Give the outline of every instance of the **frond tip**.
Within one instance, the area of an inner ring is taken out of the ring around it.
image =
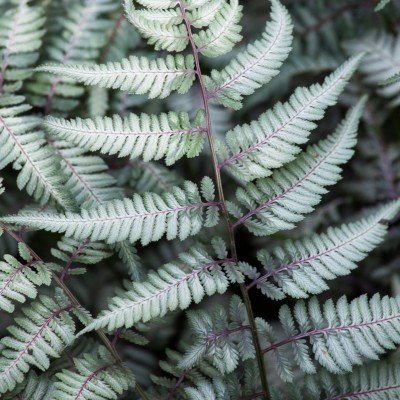
[[[329,228],[325,234],[316,234],[311,237],[296,241],[287,241],[284,246],[275,248],[270,253],[263,250],[259,252],[257,257],[267,271],[263,274],[256,272],[246,263],[242,263],[242,270],[245,275],[251,276],[254,280],[247,288],[257,286],[266,296],[276,300],[281,300],[288,295],[295,298],[306,298],[310,294],[319,294],[329,288],[326,281],[349,274],[366,255],[382,242],[388,230],[387,222],[396,215],[400,208],[400,201],[395,201],[382,207],[372,215],[357,221],[334,228]]]
[[[157,160],[165,157],[167,165],[171,165],[185,155],[189,157],[197,156],[202,149],[205,139],[205,129],[203,125],[204,114],[200,110],[191,124],[188,114],[183,112],[178,113],[172,112],[162,114],[158,116],[143,114],[139,116],[132,114],[124,118],[115,115],[111,118],[106,118],[66,120],[59,118],[49,117],[45,119],[44,127],[52,136],[70,141],[81,148],[91,151],[99,150],[105,154],[117,154],[121,157],[128,156],[132,159],[141,156],[144,161]]]
[[[158,240],[166,234],[168,241],[178,237],[182,240],[199,232],[203,226],[213,226],[218,222],[219,203],[213,200],[213,184],[210,179],[204,178],[201,192],[195,184],[186,181],[183,188],[175,187],[169,192],[160,195],[153,193],[146,193],[142,196],[135,194],[132,199],[114,200],[89,210],[83,209],[80,214],[72,213],[60,214],[32,211],[25,211],[16,216],[4,217],[2,222],[19,224],[54,232],[60,232],[79,240],[89,239],[91,241],[103,240],[110,244],[128,240],[133,243],[139,240],[145,245]],[[206,217],[202,214],[206,213]]]
[[[282,230],[294,229],[296,223],[304,219],[304,215],[310,213],[321,200],[322,195],[327,192],[326,187],[334,184],[340,180],[342,170],[340,166],[346,163],[353,155],[359,121],[361,117],[366,99],[364,98],[352,109],[334,133],[324,140],[310,147],[295,160],[283,168],[276,170],[270,178],[260,179],[255,182],[237,190],[236,197],[243,206],[250,210],[245,213],[239,208],[232,204],[228,205],[230,212],[238,219],[234,225],[235,228],[244,224],[251,232],[258,236],[269,235]]]
[[[323,84],[315,84],[308,88],[298,87],[286,103],[277,103],[274,108],[262,114],[258,120],[251,123],[236,127],[226,134],[226,146],[221,146],[219,155],[223,161],[219,164],[219,169],[226,169],[239,179],[248,182],[271,175],[272,170],[280,167],[294,159],[301,150],[300,145],[306,143],[310,134],[317,126],[316,122],[322,119],[327,108],[335,104],[340,94],[362,59],[363,55],[358,55],[345,63],[325,79]]]
[[[193,56],[190,55],[185,57],[181,55],[173,56],[169,55],[165,58],[160,58],[153,60],[143,57],[132,56],[119,62],[110,62],[106,64],[96,65],[61,65],[53,64],[45,65],[37,69],[39,71],[52,73],[63,77],[72,79],[87,85],[96,85],[103,87],[127,91],[133,94],[144,94],[148,93],[149,98],[164,98],[171,94],[171,92],[176,91],[181,94],[186,93],[193,84],[195,77]]]
[[[235,109],[241,108],[243,96],[251,95],[257,89],[266,84],[275,76],[279,73],[279,69],[283,62],[289,56],[293,28],[290,17],[285,7],[281,5],[278,1],[274,0],[272,2],[271,20],[266,25],[262,38],[247,46],[246,50],[238,55],[221,71],[213,70],[210,77],[204,77],[209,99],[215,99],[223,105]]]

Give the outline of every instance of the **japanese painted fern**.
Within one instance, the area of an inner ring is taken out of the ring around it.
[[[324,231],[305,235],[301,228],[341,179],[356,149],[358,132],[364,130],[363,117],[369,113],[370,101],[353,89],[342,106],[335,106],[359,65],[369,84],[382,85],[378,92],[397,106],[399,93],[395,58],[399,49],[397,39],[370,35],[362,41],[348,42],[347,49],[354,54],[318,83],[296,88],[288,100],[249,111],[245,101],[277,76],[292,47],[301,48],[294,40],[290,11],[277,0],[264,1],[271,14],[259,38],[235,50],[244,36],[242,21],[248,5],[235,0],[126,0],[121,4],[109,0],[61,1],[57,7],[49,1],[10,1],[0,20],[0,165],[6,179],[0,183],[2,199],[17,198],[18,207],[1,207],[0,232],[17,243],[0,261],[0,311],[12,319],[0,344],[0,398],[45,400],[164,399],[208,400],[249,399],[394,399],[400,396],[399,357],[380,358],[400,344],[400,297],[383,294],[340,296],[346,279],[383,241],[400,208],[398,194],[352,218],[345,209],[336,227],[327,218]],[[157,376],[150,346],[160,354],[171,341],[172,334],[180,340],[159,365],[168,376]],[[215,111],[234,127],[217,136],[213,131]],[[137,40],[141,48],[134,50],[128,32],[137,32],[148,45]],[[25,204],[14,188],[27,191],[34,203]],[[306,57],[309,70],[322,62]],[[384,62],[373,48],[378,45],[387,56]],[[191,105],[182,110],[168,109],[183,102]],[[170,332],[175,328],[182,323],[182,332]],[[383,9],[387,2],[381,1],[376,8]],[[275,301],[284,301],[277,310]]]

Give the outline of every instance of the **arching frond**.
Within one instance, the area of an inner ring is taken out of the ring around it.
[[[311,146],[294,161],[286,166],[274,172],[271,178],[261,179],[237,190],[236,196],[240,203],[249,211],[245,213],[239,208],[231,204],[230,211],[238,219],[233,227],[237,227],[244,224],[256,236],[269,235],[282,230],[294,229],[296,223],[304,219],[304,215],[314,211],[314,206],[319,203],[323,194],[327,192],[326,187],[334,184],[340,180],[342,170],[340,166],[348,161],[354,153],[353,149],[356,143],[358,125],[366,99],[362,99],[349,113],[334,133],[324,140],[315,145]]]
[[[269,176],[274,168],[278,168],[290,161],[300,152],[300,145],[306,142],[311,132],[317,126],[315,122],[321,120],[327,107],[335,104],[339,95],[361,60],[361,56],[357,56],[344,64],[326,78],[322,85],[316,84],[308,88],[297,88],[287,103],[277,103],[274,108],[261,115],[257,121],[237,127],[227,133],[226,139],[227,148],[223,147],[220,150],[220,155],[223,160],[220,164],[221,169],[226,168],[240,179],[247,182],[257,178]]]
[[[143,282],[132,282],[126,291],[111,299],[109,303],[109,309],[101,312],[99,316],[83,330],[80,334],[96,329],[105,328],[112,331],[123,326],[129,328],[140,321],[146,322],[158,317],[164,316],[167,312],[179,309],[186,309],[192,302],[199,303],[206,295],[210,296],[216,293],[224,293],[228,288],[230,281],[235,281],[236,277],[233,260],[227,257],[226,250],[220,251],[221,247],[220,241],[214,241],[216,257],[203,247],[194,245],[188,253],[181,253],[177,262],[166,264],[157,271],[149,274],[147,280]]]
[[[0,17],[0,53],[1,57],[0,84],[0,92],[14,92],[20,88],[23,80],[29,77],[33,72],[30,68],[36,61],[38,57],[38,50],[42,44],[41,40],[44,33],[43,25],[45,20],[42,7],[32,6],[29,5],[29,0],[21,0],[15,8],[11,8]]]
[[[41,296],[40,298],[22,311],[24,316],[15,319],[15,325],[8,328],[9,336],[4,337],[1,341],[2,347],[0,355],[0,393],[5,393],[6,391],[13,390],[17,383],[22,383],[24,376],[32,367],[36,367],[43,371],[49,369],[50,359],[59,357],[61,353],[67,345],[71,344],[74,339],[74,332],[75,328],[73,319],[67,314],[73,307],[57,296],[55,300],[47,296]]]
[[[190,122],[188,114],[171,112],[157,116],[144,114],[137,116],[133,114],[123,118],[116,115],[111,118],[82,119],[68,120],[50,117],[45,120],[44,127],[52,136],[70,141],[82,148],[92,151],[98,150],[106,154],[117,154],[121,157],[128,156],[132,159],[141,156],[145,161],[158,160],[165,157],[167,165],[171,165],[185,155],[189,157],[197,156],[202,149],[206,137],[203,125],[204,113],[199,111],[193,122]]]
[[[282,371],[281,377],[288,381],[292,380],[293,372],[292,368],[296,365],[306,373],[315,373],[316,367],[311,359],[310,353],[318,364],[333,373],[340,373],[351,372],[354,366],[363,364],[366,359],[377,359],[389,349],[394,349],[400,341],[400,303],[398,298],[381,297],[377,294],[368,300],[367,296],[358,297],[349,303],[346,297],[341,297],[336,304],[331,300],[326,301],[321,308],[317,299],[313,298],[308,302],[298,301],[292,310],[286,305],[282,306],[279,313],[280,322],[285,332],[286,338],[277,340],[273,328],[264,321],[258,319],[259,332],[268,343],[267,347],[263,350],[264,354],[274,353]],[[286,360],[284,364],[278,360]]]
[[[326,280],[331,280],[337,277],[349,274],[357,265],[370,252],[380,244],[387,232],[387,222],[396,215],[400,207],[400,202],[396,201],[382,207],[374,214],[358,221],[335,228],[329,228],[326,233],[297,241],[288,241],[281,247],[276,247],[270,252],[262,250],[258,254],[258,259],[266,270],[262,275],[251,268],[247,264],[243,264],[242,272],[254,279],[250,287],[257,286],[267,296],[276,300],[281,300],[287,295],[297,298],[306,298],[309,294],[318,294],[328,289]]]
[[[213,226],[217,223],[219,206],[210,195],[210,186],[213,193],[213,183],[209,178],[206,182],[207,190],[202,189],[203,199],[197,186],[187,180],[183,188],[175,187],[169,192],[159,195],[152,193],[146,193],[142,196],[136,195],[131,199],[116,200],[89,210],[82,210],[81,214],[68,213],[64,214],[55,214],[43,212],[25,211],[16,216],[4,217],[3,222],[21,224],[54,232],[61,232],[78,240],[88,239],[92,241],[104,240],[110,244],[128,240],[133,243],[139,240],[144,245],[157,240],[166,235],[169,240],[179,237],[182,241],[189,236],[197,234],[203,226]],[[207,220],[204,219],[204,210],[207,214]]]
[[[290,17],[286,9],[277,0],[272,1],[271,19],[266,25],[262,38],[247,46],[246,50],[238,55],[221,71],[213,70],[210,77],[205,77],[205,81],[208,92],[208,97],[211,99],[215,98],[217,101],[225,106],[240,110],[242,106],[241,102],[244,96],[248,96],[263,85],[267,84],[273,77],[277,75],[282,64],[289,54],[292,40],[292,31],[293,29]]]
[[[400,105],[400,82],[394,82],[382,87],[382,83],[400,72],[400,35],[396,36],[382,32],[373,32],[364,37],[347,42],[346,45],[347,51],[353,54],[362,51],[367,53],[360,65],[360,70],[365,76],[366,83],[377,87],[377,93],[386,98],[391,99],[390,105],[394,107]]]
[[[176,23],[177,19],[179,20],[174,12],[170,12],[166,15],[170,15],[170,21],[165,18],[161,19],[158,18],[161,11],[155,12],[152,16],[152,12],[148,12],[144,14],[140,11],[136,10],[133,4],[133,0],[125,0],[125,8],[128,19],[143,37],[147,40],[150,45],[154,45],[156,50],[160,50],[175,51],[179,52],[185,50],[185,49],[189,43],[189,37],[184,23],[180,22]],[[164,11],[163,14],[167,13],[169,11]]]
[[[56,375],[56,381],[54,385],[54,391],[52,395],[52,400],[97,400],[116,399],[130,388],[134,387],[135,383],[135,378],[130,370],[122,365],[118,365],[113,358],[104,347],[100,347],[97,354],[84,354],[82,358],[74,359],[75,370],[71,370],[65,369]]]
[[[207,29],[194,34],[193,37],[195,43],[200,53],[208,57],[216,57],[232,50],[235,44],[237,44],[242,38],[241,32],[242,28],[239,24],[242,14],[242,6],[240,5],[238,0],[231,0],[228,2],[224,3],[220,9],[215,15],[212,21]]]
[[[153,60],[144,57],[140,57],[132,56],[119,62],[110,62],[106,64],[94,65],[46,65],[39,68],[40,71],[47,72],[73,79],[86,85],[96,85],[103,87],[123,90],[136,94],[144,94],[148,93],[150,98],[165,98],[173,91],[183,94],[191,87],[195,78],[194,71],[194,61],[192,56],[185,56],[180,55],[174,56],[169,55],[165,58],[160,58]]]
[[[66,209],[70,208],[72,202],[67,191],[62,187],[63,177],[57,169],[58,160],[49,146],[46,146],[43,134],[39,129],[41,121],[37,116],[23,115],[32,108],[23,103],[24,98],[19,96],[5,95],[0,98],[0,170],[12,162],[15,169],[20,170],[17,180],[17,184],[20,189],[24,189],[38,201],[43,205],[50,201],[54,201]]]
[[[18,302],[22,303],[26,301],[26,298],[35,298],[37,295],[37,287],[43,285],[50,285],[51,281],[51,272],[49,266],[45,264],[36,262],[32,259],[31,254],[26,249],[25,245],[19,243],[19,252],[20,256],[23,260],[23,264],[14,257],[10,255],[4,255],[4,261],[0,261],[0,309],[7,312],[12,313],[15,308],[14,302]]]

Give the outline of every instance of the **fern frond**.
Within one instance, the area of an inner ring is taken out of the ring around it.
[[[362,51],[367,53],[360,65],[360,70],[365,76],[365,83],[377,87],[377,93],[384,98],[391,99],[389,105],[394,107],[400,104],[400,82],[394,82],[382,87],[381,83],[396,74],[400,73],[400,35],[394,36],[380,31],[368,34],[364,37],[347,42],[346,47],[349,53],[353,54]]]
[[[133,243],[140,240],[143,245],[159,240],[162,236],[166,235],[168,240],[178,237],[182,240],[198,233],[203,226],[214,226],[218,220],[219,203],[216,202],[202,190],[204,201],[196,184],[186,181],[183,188],[175,187],[169,192],[159,195],[152,193],[146,193],[142,196],[135,194],[132,199],[115,200],[89,210],[82,210],[81,214],[67,213],[63,215],[43,212],[25,211],[16,216],[4,217],[3,222],[21,224],[54,232],[61,232],[78,240],[88,239],[92,241],[104,240],[110,244],[127,240]],[[212,186],[212,182],[208,178],[207,182],[208,186]],[[204,209],[207,214],[207,220],[204,221]]]
[[[236,109],[240,109],[242,106],[241,102],[244,96],[250,95],[257,89],[266,84],[275,76],[279,73],[279,69],[289,53],[292,40],[292,34],[293,28],[290,17],[285,7],[281,5],[278,1],[273,0],[270,18],[271,19],[266,25],[262,38],[247,46],[246,50],[237,56],[221,71],[213,70],[210,77],[204,77],[209,99],[215,98],[222,105]]]
[[[20,88],[22,81],[29,77],[33,71],[28,68],[37,61],[38,57],[38,50],[41,45],[44,32],[43,26],[45,20],[42,7],[32,6],[29,5],[30,0],[21,0],[15,9],[11,9],[3,14],[0,20],[0,48],[1,60],[0,83],[0,92],[14,92]],[[5,86],[5,83],[12,84]]]
[[[185,56],[179,55],[173,56],[169,55],[165,58],[160,58],[153,60],[143,57],[132,56],[119,62],[110,62],[106,64],[94,65],[46,65],[39,68],[38,71],[48,72],[68,78],[73,79],[86,85],[96,85],[103,87],[123,90],[135,94],[149,94],[149,98],[166,98],[172,91],[176,91],[181,94],[187,92],[194,82],[195,77],[193,56]]]
[[[279,313],[280,322],[287,336],[283,339],[278,341],[271,326],[258,318],[259,333],[268,341],[268,346],[263,351],[265,355],[273,351],[278,360],[286,359],[285,348],[290,354],[290,362],[281,366],[285,371],[281,376],[290,382],[292,375],[292,364],[297,366],[308,374],[315,373],[316,367],[309,356],[311,352],[317,363],[333,373],[340,373],[351,372],[354,366],[363,364],[367,358],[376,360],[389,349],[394,349],[400,341],[400,305],[399,298],[381,297],[377,294],[368,300],[366,295],[357,298],[349,303],[344,296],[339,299],[336,304],[331,300],[326,301],[321,308],[317,298],[312,298],[306,303],[302,300],[298,301],[292,310],[286,305],[282,306]]]
[[[312,212],[314,208],[321,200],[322,195],[327,192],[326,187],[334,184],[340,180],[342,170],[339,165],[345,164],[353,155],[359,121],[362,114],[366,99],[364,98],[350,111],[337,129],[335,133],[315,145],[311,146],[294,161],[286,166],[274,172],[270,178],[257,180],[254,184],[250,183],[244,188],[239,188],[236,193],[236,198],[250,212],[244,213],[235,205],[229,204],[229,211],[238,219],[234,225],[235,228],[243,224],[256,236],[269,235],[282,230],[294,229],[296,223],[304,219],[304,215]]]
[[[60,156],[61,165],[61,169],[66,177],[65,187],[72,194],[79,206],[88,209],[108,201],[123,197],[123,191],[116,186],[116,181],[111,175],[107,173],[108,167],[100,157],[87,155],[84,150],[78,147],[71,147],[66,141],[57,141],[52,143],[56,153]]]
[[[0,309],[7,312],[12,313],[15,308],[14,302],[18,302],[22,303],[26,301],[26,298],[35,298],[37,295],[37,286],[50,285],[51,281],[51,271],[48,265],[34,261],[24,245],[19,243],[19,253],[24,262],[22,263],[14,257],[10,255],[4,255],[4,261],[0,261]]]
[[[20,170],[17,180],[17,184],[20,189],[24,189],[38,201],[42,204],[46,204],[48,201],[52,200],[67,209],[71,207],[72,202],[67,191],[62,186],[63,177],[57,169],[58,160],[49,146],[46,146],[43,134],[39,129],[41,121],[38,117],[23,114],[31,109],[31,107],[23,103],[24,98],[19,96],[5,95],[0,98],[0,153],[1,157],[0,166],[0,170],[12,162],[15,169]]]
[[[49,369],[50,359],[59,357],[61,353],[67,345],[71,344],[74,339],[74,332],[75,328],[73,320],[67,313],[74,308],[58,298],[54,299],[42,295],[39,299],[22,310],[24,316],[14,319],[15,325],[8,328],[10,336],[5,337],[1,340],[2,348],[0,355],[0,393],[5,393],[6,391],[13,390],[17,383],[22,383],[24,376],[32,367],[36,367],[43,371]]]
[[[113,25],[105,18],[105,14],[115,10],[119,3],[112,0],[83,0],[66,7],[66,15],[62,15],[57,21],[57,25],[61,28],[60,34],[53,34],[46,48],[47,63],[74,64],[83,62],[88,63],[95,62],[98,57],[107,37],[106,33]],[[43,107],[46,114],[53,110],[65,112],[71,110],[77,106],[78,102],[84,91],[80,86],[60,76],[55,77],[48,74],[37,73],[32,81],[28,83],[27,88],[31,94],[28,98],[32,104],[39,107]]]
[[[12,392],[7,393],[4,397],[4,400],[52,400],[53,384],[51,380],[47,376],[42,374],[38,376],[35,372],[31,371],[28,375],[27,379],[25,379],[23,383],[24,387],[22,390],[17,388]]]
[[[214,21],[216,16],[218,12],[221,8],[227,2],[224,0],[209,0],[204,4],[197,6],[191,11],[187,11],[188,18],[192,26],[199,29],[210,25],[212,21]]]
[[[204,247],[194,245],[188,253],[181,253],[177,262],[166,264],[157,271],[149,274],[147,280],[143,282],[133,282],[127,290],[111,300],[109,304],[109,309],[101,312],[99,316],[80,333],[82,334],[92,330],[104,328],[110,331],[123,327],[129,328],[140,321],[146,322],[158,317],[164,316],[167,312],[179,309],[186,309],[192,302],[199,303],[206,295],[210,296],[216,293],[224,293],[227,289],[230,282],[235,280],[234,263],[225,253],[215,250],[217,257],[210,254]],[[213,242],[214,246],[221,246],[220,242]]]
[[[297,88],[295,92],[286,103],[277,103],[273,109],[263,114],[257,121],[237,127],[227,133],[226,137],[227,147],[220,147],[220,156],[223,160],[219,166],[220,170],[226,168],[238,178],[247,182],[257,178],[266,177],[272,173],[272,169],[278,168],[290,161],[300,152],[300,145],[306,142],[311,132],[317,126],[315,122],[321,120],[327,107],[335,104],[340,94],[361,60],[362,56],[358,56],[348,61],[327,77],[322,85],[316,84],[308,88]]]
[[[242,16],[242,7],[237,0],[229,0],[229,3],[224,3],[220,9],[207,29],[194,34],[193,38],[199,52],[205,56],[210,57],[216,57],[226,53],[232,50],[235,44],[237,44],[242,38],[241,32],[242,28],[239,23]]]
[[[248,287],[256,286],[267,296],[275,300],[281,300],[288,295],[295,298],[306,298],[310,294],[318,294],[328,289],[326,281],[348,274],[357,267],[357,263],[364,259],[367,255],[382,242],[387,232],[387,222],[394,217],[400,208],[400,201],[395,201],[382,207],[375,214],[352,223],[335,228],[329,228],[327,232],[297,241],[287,241],[284,246],[275,248],[270,253],[263,250],[259,252],[257,257],[267,272],[263,274],[256,272],[246,264],[242,264],[242,272],[246,275],[250,275],[254,280]]]
[[[116,364],[113,358],[104,347],[100,347],[97,354],[84,354],[82,358],[74,359],[75,370],[69,370],[65,369],[56,375],[56,381],[54,385],[54,391],[52,395],[52,400],[97,400],[116,399],[130,388],[134,387],[135,383],[135,378],[132,372],[127,368],[121,365]]]
[[[193,333],[194,338],[194,343],[188,348],[179,363],[179,367],[183,370],[191,369],[205,358],[211,362],[223,375],[234,371],[237,367],[240,360],[244,361],[254,358],[255,352],[245,307],[239,296],[232,296],[229,307],[229,317],[223,307],[214,307],[212,314],[205,311],[201,311],[191,312],[188,316],[189,324]]]
[[[203,123],[204,116],[203,112],[199,111],[193,122],[190,122],[188,114],[171,112],[157,116],[144,114],[137,116],[133,114],[123,118],[116,115],[111,118],[82,119],[70,120],[48,117],[45,121],[44,126],[48,133],[57,138],[65,139],[72,142],[81,148],[91,151],[99,150],[106,154],[117,154],[121,157],[128,156],[132,159],[141,156],[145,161],[158,160],[165,157],[167,165],[171,165],[185,155],[189,157],[196,157],[202,149],[206,138]]]
[[[71,258],[71,254],[73,256],[72,260],[77,263],[84,264],[96,264],[112,255],[109,248],[105,244],[99,243],[82,243],[70,238],[64,237],[59,241],[57,243],[57,248],[52,248],[51,251],[52,255],[65,263],[70,262]]]
[[[137,2],[145,7],[152,9],[167,9],[175,7],[177,4],[177,0],[136,0]]]
[[[160,21],[159,17],[160,11],[154,13],[149,11],[145,14],[139,10],[136,10],[133,4],[133,0],[125,0],[124,3],[127,16],[128,19],[142,36],[146,39],[150,45],[154,45],[155,50],[163,50],[179,52],[185,50],[189,43],[189,37],[184,23],[176,23],[177,17],[176,13],[172,12],[167,14],[172,16],[169,21],[165,18]],[[164,11],[164,15],[168,11]]]

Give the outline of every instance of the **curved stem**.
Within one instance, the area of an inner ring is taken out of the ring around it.
[[[178,0],[178,4],[180,8],[185,25],[188,33],[190,45],[191,45],[195,62],[195,72],[200,85],[206,118],[206,129],[212,160],[219,200],[226,224],[233,261],[237,264],[238,260],[236,244],[234,232],[230,217],[226,207],[225,197],[222,182],[220,170],[218,166],[218,160],[215,148],[214,138],[212,134],[210,108],[199,59],[199,50],[194,41],[190,21],[186,13],[186,9],[182,0]],[[251,302],[248,293],[244,284],[240,284],[240,289],[247,313],[253,341],[256,352],[257,359],[263,392],[265,398],[270,400],[270,396],[263,355],[253,313]]]
[[[56,284],[60,287],[71,302],[72,305],[76,307],[83,308],[82,306],[75,296],[69,289],[61,279],[52,271],[52,278]],[[115,348],[112,344],[109,339],[106,335],[102,330],[97,330],[96,332],[99,337],[110,352],[118,364],[122,363],[122,360]],[[44,263],[43,259],[31,248],[24,242],[22,238],[6,227],[4,224],[0,223],[0,228],[6,232],[10,236],[19,243],[24,243],[35,260]],[[136,381],[135,389],[139,395],[143,400],[149,400],[143,388]]]

